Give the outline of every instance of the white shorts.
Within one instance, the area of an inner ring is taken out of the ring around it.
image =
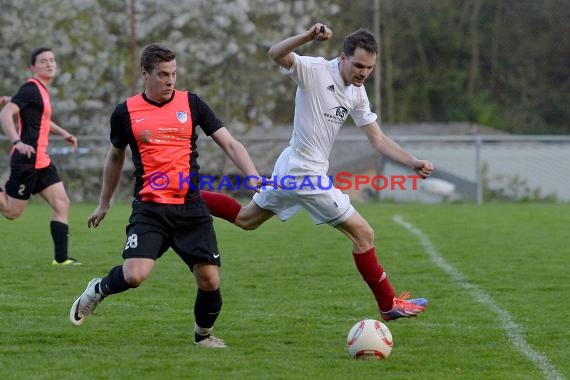
[[[281,221],[286,221],[302,208],[306,209],[315,224],[321,224],[326,223],[335,226],[347,220],[354,213],[354,208],[350,202],[349,196],[334,187],[332,181],[326,174],[328,165],[316,163],[302,159],[289,147],[281,153],[276,162],[272,176],[272,180],[277,182],[278,187],[267,186],[253,196],[253,200],[259,207],[272,211]]]

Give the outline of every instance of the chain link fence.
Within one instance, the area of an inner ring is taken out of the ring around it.
[[[375,154],[364,136],[339,136],[333,148],[330,163],[330,174],[339,186],[338,180],[342,180],[343,189],[356,200],[365,202],[375,200],[405,202],[449,202],[466,201],[481,204],[488,201],[535,201],[570,202],[570,136],[527,136],[491,135],[429,136],[391,136],[401,145],[419,158],[424,158],[433,162],[436,169],[429,179],[413,182],[410,178],[400,184],[394,181],[414,174],[407,168]],[[49,152],[63,179],[71,199],[75,201],[97,201],[101,187],[103,167],[109,144],[107,136],[79,136],[80,148],[73,153],[65,141],[55,138],[51,142]],[[268,178],[271,174],[274,162],[282,149],[288,145],[289,137],[266,137],[261,135],[240,138],[250,153],[260,172]],[[225,176],[235,179],[238,174],[234,165],[211,139],[202,137],[198,141],[200,155],[201,175],[207,175],[219,179]],[[116,195],[116,199],[128,199],[132,196],[133,180],[133,170],[129,152],[124,168],[122,180]],[[0,178],[3,186],[9,174],[9,163],[10,143],[3,137],[0,141],[0,151],[4,157],[0,162]],[[236,187],[220,186],[220,182],[215,182],[204,189],[232,192]],[[231,194],[237,197],[246,197],[252,194],[246,190]]]

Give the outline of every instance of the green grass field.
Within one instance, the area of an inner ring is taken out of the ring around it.
[[[140,288],[106,299],[80,328],[68,322],[69,307],[92,277],[105,275],[110,268],[119,263],[130,205],[116,204],[98,230],[88,230],[85,223],[94,205],[72,204],[70,253],[85,264],[80,267],[52,268],[52,245],[48,227],[49,207],[40,200],[35,200],[20,219],[11,222],[0,219],[0,379],[541,379],[567,378],[570,374],[570,315],[568,306],[570,255],[570,205],[536,204],[441,205],[377,204],[356,206],[375,229],[379,256],[398,292],[408,290],[431,301],[427,311],[415,319],[388,322],[396,345],[387,361],[359,361],[350,359],[345,348],[346,336],[352,324],[363,318],[379,318],[373,298],[353,265],[350,244],[340,233],[326,226],[313,226],[304,212],[285,224],[273,219],[256,231],[242,231],[224,221],[215,221],[223,259],[222,274],[223,309],[214,332],[230,346],[227,350],[199,349],[193,346],[193,304],[195,288],[190,272],[171,250],[159,261],[152,275]]]

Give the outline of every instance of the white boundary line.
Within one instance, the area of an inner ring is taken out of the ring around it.
[[[508,338],[513,346],[534,363],[537,368],[543,373],[546,379],[563,379],[565,378],[550,362],[548,358],[544,355],[535,351],[525,340],[520,327],[509,313],[497,305],[491,297],[465,278],[462,273],[458,271],[451,265],[444,260],[424,233],[399,215],[394,215],[393,221],[402,226],[418,238],[425,251],[434,263],[452,278],[456,284],[468,290],[472,297],[485,306],[492,312],[497,315],[500,323]]]

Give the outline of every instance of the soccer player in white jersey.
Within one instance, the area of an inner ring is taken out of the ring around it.
[[[345,37],[340,57],[330,60],[319,57],[301,56],[292,51],[311,41],[326,41],[332,38],[332,30],[322,23],[317,23],[305,32],[288,38],[273,45],[269,51],[269,57],[279,64],[283,73],[293,79],[297,84],[295,103],[294,126],[290,145],[284,150],[276,161],[272,178],[277,180],[279,186],[263,188],[247,206],[243,207],[232,198],[223,194],[200,191],[212,214],[225,219],[244,229],[254,229],[276,214],[284,222],[303,207],[310,214],[315,224],[326,223],[344,233],[353,243],[352,252],[356,266],[376,299],[382,318],[387,321],[404,317],[414,317],[424,310],[428,301],[423,298],[411,299],[407,292],[397,297],[382,266],[378,261],[375,249],[374,232],[368,223],[352,206],[348,196],[332,185],[327,175],[330,151],[340,128],[349,115],[367,137],[377,152],[405,165],[425,178],[433,172],[433,165],[429,161],[417,159],[384,134],[377,121],[377,115],[371,111],[366,91],[363,85],[375,66],[378,49],[374,36],[367,30],[360,29]],[[297,186],[302,183],[308,184],[308,178],[314,186]]]

